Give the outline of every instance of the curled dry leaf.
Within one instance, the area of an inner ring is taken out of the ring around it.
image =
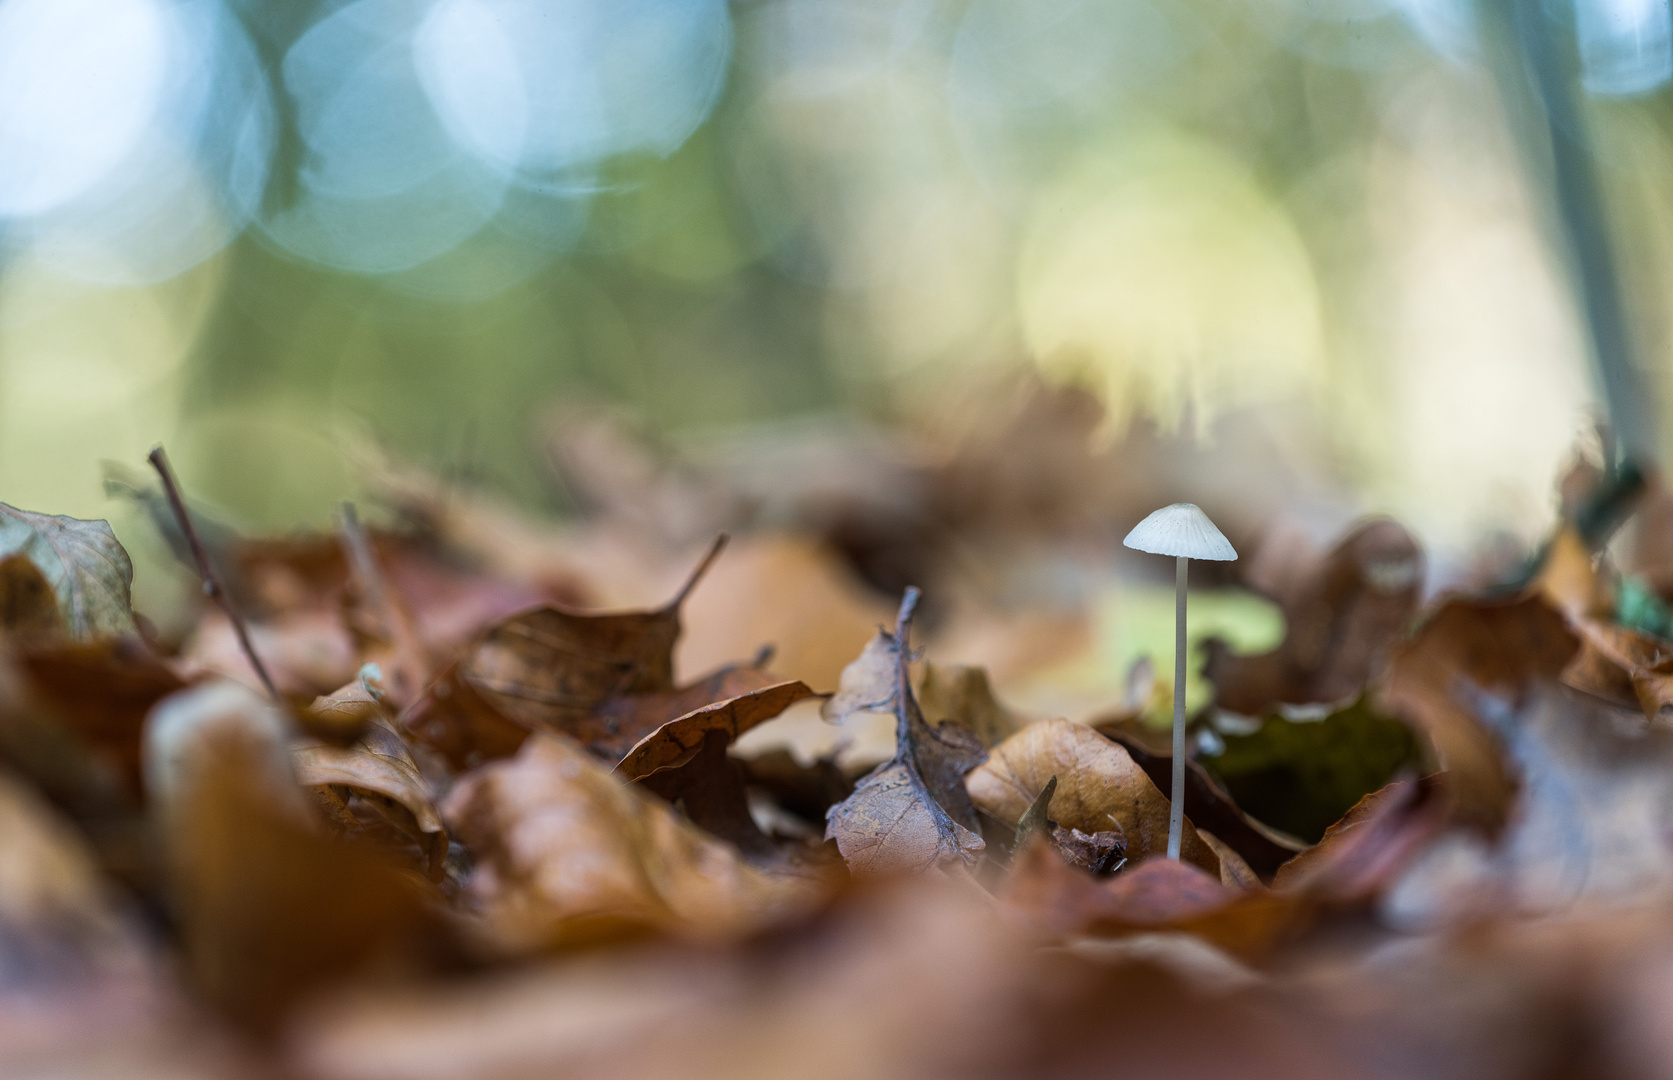
[[[388,721],[379,716],[371,718],[357,744],[347,747],[318,744],[293,746],[292,759],[298,782],[310,792],[328,820],[348,836],[365,836],[400,851],[409,842],[417,846],[420,866],[432,881],[442,880],[449,837],[433,804],[430,787],[403,741]]]
[[[827,813],[827,838],[835,840],[851,871],[858,873],[887,873],[927,868],[948,860],[973,862],[984,848],[975,811],[964,785],[964,775],[987,757],[977,737],[953,721],[931,728],[924,718],[911,685],[909,635],[918,592],[908,588],[893,634],[880,630],[853,664],[843,672],[837,693],[825,704],[824,717],[838,724],[852,712],[892,712],[896,718],[896,755],[860,780],[850,796]]]
[[[1495,833],[1504,825],[1516,788],[1502,745],[1486,715],[1489,711],[1519,708],[1539,685],[1554,682],[1576,652],[1577,642],[1561,614],[1540,597],[1498,601],[1454,599],[1445,603],[1393,657],[1382,697],[1388,708],[1411,724],[1427,741],[1445,772],[1444,787],[1454,820]]]
[[[727,749],[740,733],[779,714],[795,702],[815,695],[804,683],[791,680],[706,706],[661,726],[634,746],[617,766],[615,771],[629,780],[646,781],[646,786],[672,802],[678,800],[691,820],[716,835],[736,843],[742,851],[755,857],[775,859],[780,853],[751,817],[741,766],[728,758]]]
[[[777,716],[795,702],[815,696],[813,691],[801,681],[786,681],[703,706],[660,726],[632,747],[617,765],[617,771],[630,780],[637,780],[666,769],[676,769],[690,761],[698,752],[709,732],[720,732],[728,743],[745,731],[764,721]]]
[[[0,502],[0,558],[21,554],[35,565],[55,596],[65,629],[73,637],[80,639],[127,634],[135,632],[130,593],[133,571],[129,557],[106,521],[33,513]]]
[[[968,775],[967,784],[973,802],[984,813],[1006,825],[1015,825],[1053,774],[1060,782],[1052,803],[1052,816],[1059,824],[1091,834],[1118,826],[1127,838],[1127,857],[1136,862],[1167,851],[1169,801],[1123,748],[1087,726],[1059,719],[1033,723],[994,749],[987,762]],[[1187,817],[1180,856],[1218,879],[1220,862]]]
[[[1261,716],[1278,703],[1298,704],[1334,702],[1357,696],[1377,675],[1418,608],[1423,576],[1423,553],[1409,532],[1391,519],[1375,518],[1352,529],[1289,596],[1280,598],[1288,629],[1284,640],[1276,650],[1255,656],[1232,655],[1221,641],[1210,639],[1205,675],[1215,686],[1217,706],[1242,715]]]
[[[410,950],[427,919],[411,881],[379,857],[318,833],[291,768],[286,719],[267,701],[238,684],[219,681],[184,691],[160,702],[146,724],[146,776],[155,828],[165,855],[185,956],[187,977],[200,996],[237,1022],[258,1031],[270,1031],[294,1002],[314,987],[339,982],[364,966]]]
[[[746,863],[735,849],[682,820],[669,805],[617,778],[570,739],[542,734],[530,737],[514,758],[489,763],[462,776],[441,803],[442,814],[452,832],[475,853],[476,863],[464,899],[480,915],[485,936],[497,948],[512,951],[539,949],[652,929],[695,938],[725,938],[766,926],[799,910],[816,895],[807,880],[770,875]]]

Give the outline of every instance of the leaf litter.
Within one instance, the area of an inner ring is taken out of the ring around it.
[[[716,465],[658,469],[645,492],[608,464],[617,436],[566,452],[567,467],[599,470],[603,510],[582,524],[544,529],[408,470],[374,483],[397,513],[342,511],[335,533],[267,540],[206,523],[201,562],[187,541],[190,505],[132,488],[150,508],[172,507],[180,554],[223,583],[173,640],[131,610],[131,565],[108,525],[0,506],[0,1067],[9,1074],[351,1078],[581,1076],[1436,1076],[1667,1075],[1664,1010],[1673,1004],[1673,642],[1662,637],[1673,539],[1644,540],[1666,497],[1652,477],[1636,547],[1604,547],[1597,528],[1560,520],[1530,572],[1502,586],[1425,596],[1423,550],[1387,518],[1351,524],[1335,545],[1311,555],[1226,514],[1255,584],[1284,610],[1286,637],[1258,656],[1206,648],[1213,699],[1192,721],[1183,860],[1166,859],[1168,755],[1142,724],[1143,693],[1113,691],[1069,719],[1010,695],[1052,672],[1041,657],[1075,635],[992,646],[1033,623],[999,598],[1018,564],[1119,532],[1156,493],[1123,487],[1118,462],[1152,455],[1158,437],[1140,427],[1109,449],[1087,449],[1085,400],[1032,387],[1005,423],[951,440],[946,459],[847,472],[842,515]],[[807,590],[776,574],[824,574],[843,560],[875,590],[841,599],[836,575]],[[696,529],[739,531],[740,573],[715,543],[693,564]],[[882,608],[878,586],[896,590],[899,614],[864,640],[855,614]],[[1052,427],[1054,437],[1007,458],[1014,423]],[[889,509],[878,476],[923,500],[911,515]],[[887,747],[862,734],[868,717],[894,730]],[[779,653],[760,628],[791,629]],[[765,524],[747,509],[779,498]],[[588,599],[639,596],[612,610]]]

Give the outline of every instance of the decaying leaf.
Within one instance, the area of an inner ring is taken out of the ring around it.
[[[1562,673],[1562,682],[1573,687],[1619,703],[1638,705],[1650,721],[1666,722],[1673,709],[1673,642],[1604,620],[1584,618],[1569,623],[1580,639],[1580,648]]]
[[[925,722],[911,685],[909,635],[918,592],[908,588],[893,634],[880,630],[853,664],[844,671],[837,693],[824,705],[825,718],[838,723],[851,712],[892,712],[898,721],[895,756],[859,781],[852,795],[828,811],[827,838],[834,839],[851,870],[857,873],[885,873],[927,868],[948,860],[974,861],[984,847],[974,809],[963,776],[987,757],[975,735],[952,721],[932,728]]]
[[[34,564],[55,595],[64,626],[73,637],[81,639],[134,633],[130,593],[133,571],[131,562],[107,522],[28,512],[0,502],[0,558],[21,555]]]
[[[783,712],[792,703],[815,695],[805,684],[792,680],[708,705],[662,725],[634,746],[615,768],[627,780],[639,781],[671,802],[678,801],[692,822],[735,844],[748,855],[771,858],[779,854],[751,816],[741,766],[728,757],[727,748],[744,731]]]
[[[815,895],[807,880],[770,875],[746,863],[734,848],[685,822],[665,803],[616,777],[570,739],[542,734],[531,736],[514,757],[481,766],[461,777],[440,805],[451,832],[473,851],[477,861],[463,898],[480,915],[484,936],[497,947],[515,952],[653,930],[702,939],[724,938],[766,926],[795,913]]]
[[[1280,598],[1288,629],[1284,641],[1274,651],[1256,656],[1232,655],[1221,641],[1210,639],[1205,675],[1214,685],[1218,707],[1248,716],[1263,716],[1277,704],[1332,703],[1355,697],[1377,677],[1387,657],[1416,612],[1422,585],[1424,555],[1414,539],[1401,525],[1387,518],[1374,518],[1354,528],[1289,596]]]
[[[1053,774],[1060,783],[1052,803],[1052,817],[1060,824],[1089,834],[1119,826],[1127,840],[1127,857],[1135,863],[1167,851],[1169,801],[1122,747],[1087,726],[1060,719],[1033,723],[994,749],[987,762],[968,775],[970,797],[982,812],[1008,826],[1014,826]],[[1187,817],[1180,856],[1218,879],[1220,862]]]
[[[327,981],[339,981],[370,963],[410,949],[426,920],[416,889],[397,869],[367,851],[333,841],[317,831],[290,766],[287,722],[270,703],[238,684],[218,681],[185,691],[161,701],[146,724],[146,776],[154,826],[166,857],[189,979],[200,996],[233,1019],[258,1031],[270,1030],[301,995]]]
[[[1426,739],[1446,772],[1444,787],[1456,820],[1495,834],[1505,821],[1517,786],[1505,759],[1504,747],[1487,714],[1496,710],[1517,710],[1540,684],[1554,682],[1576,651],[1577,642],[1561,614],[1540,597],[1505,600],[1453,599],[1444,604],[1392,658],[1382,701],[1410,724]]]

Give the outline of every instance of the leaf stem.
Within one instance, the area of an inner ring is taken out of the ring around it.
[[[282,706],[284,700],[254,649],[244,622],[214,570],[184,502],[163,447],[159,444],[149,453],[148,460],[160,476],[169,504],[183,532],[204,584],[205,592],[216,601],[231,622],[241,648],[269,695]]]

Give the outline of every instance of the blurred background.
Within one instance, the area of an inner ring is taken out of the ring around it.
[[[989,490],[1013,453],[996,435],[982,449],[986,470],[965,471],[972,440],[996,432],[1030,445],[1078,438],[1104,470],[1065,480],[1052,506],[990,507],[988,517],[1051,516],[1098,486],[1146,476],[1088,535],[1085,562],[1156,502],[1195,497],[1239,540],[1285,528],[1322,544],[1351,516],[1391,512],[1413,529],[1430,553],[1432,587],[1467,573],[1483,552],[1526,549],[1551,525],[1555,479],[1598,420],[1586,338],[1550,226],[1485,60],[1493,43],[1466,0],[0,0],[0,500],[41,511],[110,517],[141,560],[140,606],[180,583],[150,570],[135,514],[110,501],[102,484],[103,461],[133,466],[160,440],[189,489],[228,520],[249,530],[327,525],[336,502],[362,492],[367,448],[463,482],[529,514],[569,519],[615,500],[679,546],[736,525],[704,506],[701,482],[668,492],[660,469],[723,475],[756,522],[797,515],[776,497],[820,483],[877,502],[915,498],[911,484],[875,491],[930,467],[954,490]],[[1554,13],[1576,42],[1596,168],[1614,229],[1634,354],[1652,376],[1673,349],[1664,301],[1673,275],[1673,21],[1667,0],[1580,0]],[[879,594],[917,570],[841,513],[819,522]],[[1028,564],[1016,587],[1049,594],[1056,570]],[[1282,619],[1255,611],[1251,642],[1277,640]],[[1167,609],[1132,606],[1165,636]]]

